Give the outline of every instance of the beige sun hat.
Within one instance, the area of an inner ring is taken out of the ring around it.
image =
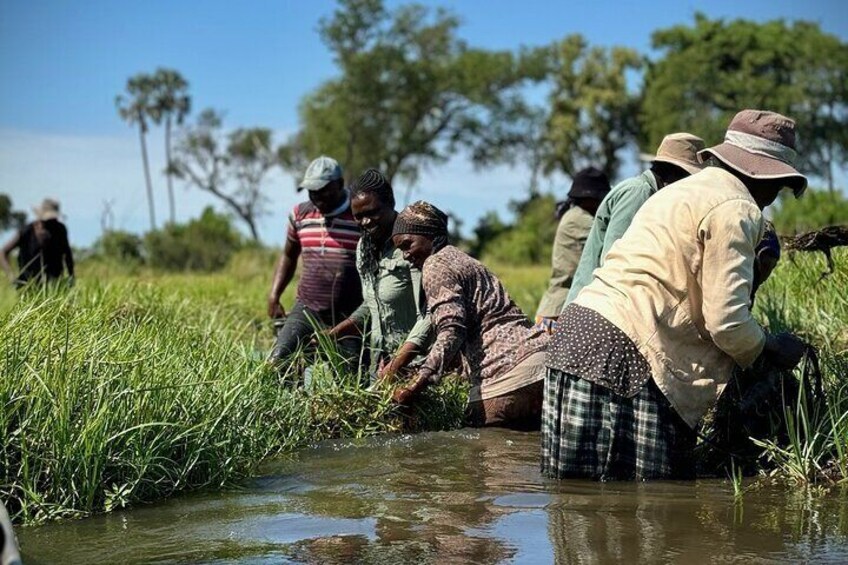
[[[50,198],[46,198],[37,206],[32,208],[38,220],[46,221],[48,220],[60,218],[60,204],[57,200]]]
[[[704,150],[699,153],[702,159],[714,157],[735,170],[753,179],[778,179],[785,180],[786,185],[792,188],[797,199],[802,195],[807,185],[807,178],[796,170],[796,129],[794,120],[775,112],[747,109],[737,113],[728,126],[723,143]]]
[[[702,170],[705,166],[698,157],[698,153],[704,149],[706,145],[703,139],[690,133],[682,132],[666,135],[659,146],[655,155],[641,154],[640,158],[644,161],[668,163],[679,167],[690,174],[694,174]]]

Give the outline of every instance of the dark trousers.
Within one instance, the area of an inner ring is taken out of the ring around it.
[[[307,347],[316,330],[328,329],[343,318],[336,320],[328,314],[323,316],[311,310],[297,300],[289,312],[284,324],[279,331],[270,357],[272,361],[279,362],[288,358],[297,351]],[[338,341],[337,345],[340,352],[348,361],[354,371],[361,352],[361,338],[357,336],[346,336]]]

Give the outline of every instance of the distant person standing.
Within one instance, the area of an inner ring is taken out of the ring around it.
[[[25,226],[5,244],[0,255],[0,266],[18,288],[31,284],[40,284],[57,280],[61,278],[66,267],[69,278],[72,282],[74,275],[74,263],[66,227],[60,220],[60,203],[54,199],[46,198],[33,210],[37,219]],[[11,254],[16,248],[18,252],[18,273],[16,277],[10,263]]]
[[[610,190],[610,183],[606,174],[596,168],[590,167],[578,172],[575,176],[566,201],[558,206],[559,222],[554,241],[552,253],[552,270],[549,285],[538,307],[535,322],[549,332],[562,310],[593,223],[593,219],[601,202]]]
[[[309,200],[296,205],[290,214],[286,242],[275,271],[268,301],[268,314],[273,319],[283,318],[287,315],[280,303],[280,298],[295,274],[298,258],[302,259],[302,269],[297,289],[296,301],[279,332],[270,358],[275,361],[285,359],[310,340],[314,333],[316,324],[320,328],[332,327],[348,317],[362,302],[361,285],[356,266],[356,248],[361,233],[351,211],[350,195],[344,184],[342,169],[336,160],[325,155],[313,160],[297,190],[307,190]],[[358,356],[360,343],[358,338],[352,337],[338,342],[347,357]]]

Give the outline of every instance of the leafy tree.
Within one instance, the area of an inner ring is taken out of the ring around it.
[[[141,263],[143,256],[143,241],[138,235],[120,230],[108,230],[94,243],[93,247],[96,255],[124,263],[136,264]]]
[[[712,20],[698,13],[692,26],[680,25],[656,31],[652,37],[652,46],[663,54],[649,66],[645,78],[644,100],[642,106],[643,140],[648,148],[656,147],[666,133],[684,130],[693,132],[709,142],[719,142],[732,116],[742,108],[757,108],[780,112],[795,119],[798,127],[798,149],[802,168],[827,179],[829,187],[833,188],[833,168],[845,164],[848,136],[848,46],[832,35],[826,34],[815,23],[774,21],[759,23],[743,20]]]
[[[207,108],[199,115],[195,124],[186,129],[177,143],[172,164],[172,174],[217,197],[246,224],[255,242],[259,240],[257,220],[266,210],[267,199],[262,192],[264,180],[277,161],[273,146],[272,132],[265,128],[240,128],[228,134],[224,133],[221,113]]]
[[[515,265],[543,264],[550,261],[553,241],[558,223],[555,217],[555,198],[549,194],[532,194],[526,200],[510,202],[510,207],[515,215],[515,221],[511,226],[501,228],[499,233],[485,243],[479,251],[485,261]]]
[[[243,246],[241,235],[233,227],[228,217],[215,212],[211,207],[206,207],[199,219],[190,220],[187,224],[168,224],[161,230],[148,232],[144,239],[144,245],[149,257],[149,262],[153,267],[166,270],[184,270],[211,271],[223,268],[234,253]]]
[[[0,231],[3,231],[12,229],[16,230],[22,228],[26,222],[26,213],[13,209],[13,204],[11,198],[6,194],[0,192]]]
[[[146,143],[146,134],[148,130],[149,109],[151,108],[156,84],[152,76],[142,73],[128,79],[126,86],[126,93],[116,96],[116,106],[120,117],[130,125],[138,127],[146,186],[151,230],[156,230],[155,210]]]
[[[542,140],[545,146],[542,161],[543,173],[559,171],[571,177],[578,171],[589,166],[600,168],[611,178],[616,177],[620,164],[620,151],[635,140],[638,132],[637,114],[639,103],[639,96],[629,90],[627,83],[628,73],[638,70],[643,62],[636,51],[620,47],[590,47],[582,36],[576,34],[565,37],[552,49],[550,110],[546,120]]]
[[[848,199],[840,191],[828,191],[809,188],[801,199],[796,199],[791,196],[781,198],[774,214],[773,221],[778,233],[782,235],[792,235],[808,231],[817,230],[830,225],[845,224],[848,220]]]
[[[471,138],[484,132],[487,113],[511,102],[510,96],[530,75],[530,63],[536,60],[531,54],[517,55],[471,48],[457,36],[458,19],[443,9],[430,10],[418,5],[406,5],[389,12],[380,0],[341,0],[333,16],[321,21],[319,28],[323,40],[334,55],[342,76],[326,82],[302,101],[300,108],[301,130],[279,149],[280,162],[288,170],[301,171],[310,158],[321,153],[333,155],[340,160],[350,176],[369,166],[379,167],[390,180],[397,176],[411,184],[415,182],[422,167],[444,161]]]
[[[191,99],[188,93],[188,83],[178,71],[165,68],[158,68],[152,78],[154,89],[148,113],[151,120],[159,126],[164,120],[165,149],[167,165],[165,170],[168,190],[170,219],[172,223],[176,221],[173,185],[173,175],[171,142],[172,128],[174,124],[181,125],[190,111],[191,105]]]

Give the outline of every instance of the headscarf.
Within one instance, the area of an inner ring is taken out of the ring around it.
[[[445,213],[426,201],[418,201],[409,205],[400,212],[395,222],[392,235],[407,234],[423,235],[432,239],[434,252],[448,244],[448,217]]]

